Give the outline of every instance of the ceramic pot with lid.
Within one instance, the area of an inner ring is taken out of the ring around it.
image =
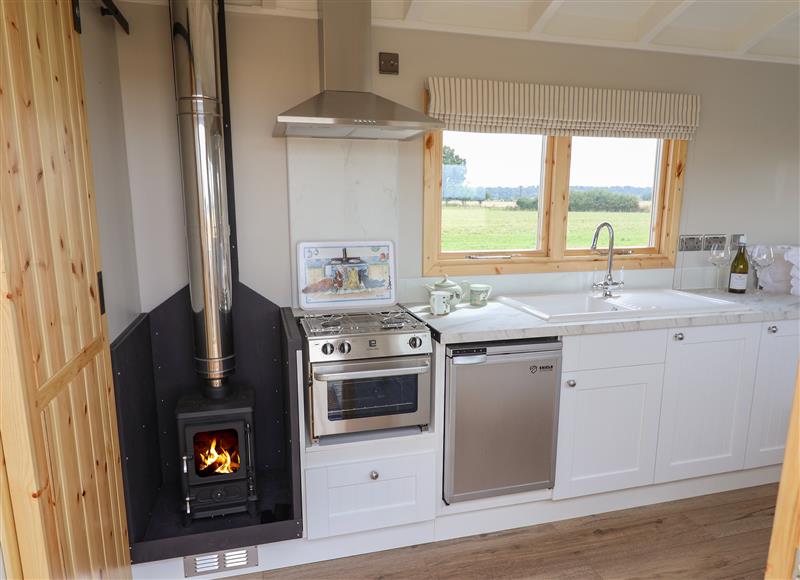
[[[458,283],[449,279],[445,273],[443,279],[431,285],[424,285],[429,292],[446,292],[450,294],[450,304],[452,309],[461,302],[466,293],[464,286],[469,286],[469,282]]]

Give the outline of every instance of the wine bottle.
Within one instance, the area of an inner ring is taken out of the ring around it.
[[[746,238],[743,234],[739,240],[739,245],[738,250],[731,264],[728,291],[731,293],[743,294],[746,290],[749,270],[749,266],[746,251]]]

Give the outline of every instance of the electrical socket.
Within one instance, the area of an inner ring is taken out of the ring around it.
[[[738,250],[739,244],[739,242],[741,238],[744,234],[731,234],[730,239],[730,246],[731,250]]]
[[[680,235],[679,251],[700,251],[702,248],[702,243],[703,235]]]
[[[726,235],[720,234],[707,234],[703,236],[703,244],[702,248],[705,252],[711,250],[712,246],[716,244],[720,245],[724,245],[726,241]]]

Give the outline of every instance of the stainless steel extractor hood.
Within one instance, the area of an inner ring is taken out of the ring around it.
[[[320,13],[320,83],[322,92],[277,116],[274,135],[281,136],[332,138],[405,140],[426,131],[443,127],[442,123],[417,111],[372,93],[371,40],[371,0],[318,0]]]

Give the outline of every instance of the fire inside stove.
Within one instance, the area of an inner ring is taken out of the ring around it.
[[[241,462],[240,458],[238,432],[232,428],[223,430],[199,432],[193,437],[195,470],[198,476],[203,477],[222,474],[231,474],[239,470]]]

